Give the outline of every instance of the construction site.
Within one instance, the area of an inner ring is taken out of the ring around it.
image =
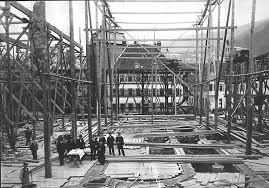
[[[229,0],[86,0],[82,1],[8,1],[0,2],[0,92],[1,158],[1,188],[26,187],[48,188],[52,187],[75,188],[191,188],[269,188],[269,31],[269,13],[266,21],[260,19],[259,7],[269,7],[260,1],[252,0],[241,1]],[[84,139],[83,145],[67,149],[69,139],[76,144]],[[244,27],[240,22],[244,19],[237,19],[241,12],[248,12]],[[100,142],[96,144],[97,160],[91,143],[98,137]],[[63,5],[61,8],[50,10],[57,3]],[[64,159],[59,144],[64,143]],[[112,134],[113,138],[112,147],[108,141]],[[53,14],[53,20],[56,25],[49,21]],[[36,148],[32,149],[32,143],[36,144]],[[268,45],[259,45],[261,41]]]

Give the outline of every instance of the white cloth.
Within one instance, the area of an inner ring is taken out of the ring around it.
[[[70,152],[66,155],[71,156],[79,156],[80,160],[85,154],[84,149],[71,149],[73,150],[69,151]]]

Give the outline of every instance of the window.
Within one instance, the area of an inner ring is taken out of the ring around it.
[[[219,91],[224,91],[224,85],[222,84],[220,84],[219,89]]]
[[[156,90],[157,89],[153,88],[153,96],[156,96]]]
[[[133,90],[132,89],[128,89],[129,93],[128,97],[129,96],[133,96]]]
[[[144,96],[148,96],[148,89],[146,87],[144,90]]]
[[[160,103],[160,109],[163,110],[164,108],[164,103]]]
[[[136,108],[137,112],[140,112],[141,106],[139,103],[137,105],[136,103]]]
[[[160,89],[157,89],[157,96],[160,96]]]
[[[172,95],[172,89],[170,89],[172,88],[168,89],[168,95]]]
[[[128,94],[129,94],[127,89],[124,89],[124,96],[128,96]]]
[[[213,84],[209,84],[209,91],[214,91],[214,89]]]
[[[220,98],[219,101],[219,108],[223,108],[223,107],[222,104],[223,106],[222,99],[222,98]]]
[[[141,96],[141,92],[140,89],[137,88],[136,91],[136,96]]]
[[[129,112],[132,112],[133,108],[133,104],[131,102],[130,104],[129,102],[128,107]]]
[[[126,111],[125,110],[125,104],[120,104],[121,113],[122,112]]]
[[[164,89],[161,88],[160,91],[160,96],[164,96]]]
[[[151,96],[152,92],[152,90],[150,89],[148,89],[148,95]]]
[[[128,75],[128,82],[132,82],[133,80],[133,79],[132,75]]]
[[[148,76],[146,74],[144,77],[144,81],[147,82],[148,80]]]
[[[120,90],[120,96],[124,96],[124,89],[122,87]]]
[[[124,82],[124,75],[120,75],[120,82]]]

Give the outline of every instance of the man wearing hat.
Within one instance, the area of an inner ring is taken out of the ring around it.
[[[23,167],[20,172],[20,179],[23,187],[30,184],[29,174],[30,174],[28,167],[28,163],[26,162],[24,162],[23,165]]]
[[[107,144],[109,148],[109,154],[112,155],[112,153],[114,157],[115,156],[114,151],[114,144],[115,138],[113,137],[111,132],[109,132],[109,135],[107,139]]]
[[[123,148],[124,142],[123,137],[122,137],[120,132],[118,132],[118,134],[116,138],[116,145],[117,143],[118,151],[118,152],[120,156],[122,151],[122,155],[125,156],[124,149]]]

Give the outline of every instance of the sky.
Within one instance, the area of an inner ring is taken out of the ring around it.
[[[110,2],[109,4],[112,15],[115,16],[115,21],[126,22],[168,22],[195,21],[198,19],[196,14],[192,14],[184,15],[180,14],[162,15],[153,15],[149,14],[143,15],[137,15],[113,14],[117,12],[176,12],[184,11],[185,12],[191,11],[192,12],[201,12],[204,7],[204,3],[171,3],[163,3],[149,2],[145,3],[137,2]],[[46,1],[46,17],[47,21],[68,35],[69,35],[69,5],[68,1]],[[73,0],[74,24],[74,29],[75,41],[79,42],[79,32],[81,29],[81,38],[82,46],[85,46],[85,33],[83,30],[85,27],[85,16],[84,9],[85,1]],[[235,11],[235,24],[238,26],[250,23],[251,17],[251,6],[252,0],[235,0],[236,4]],[[180,31],[172,32],[152,32],[135,32],[129,33],[132,37],[141,39],[148,38],[159,38],[177,38],[182,35],[187,35],[193,33],[179,32]],[[269,0],[257,0],[256,11],[256,21],[269,18],[269,14],[268,10],[269,4]],[[192,24],[176,24],[162,25],[154,24],[148,25],[142,24],[144,25],[119,24],[123,28],[152,28],[175,27],[192,27]],[[225,22],[227,10],[228,0],[224,0],[221,7],[221,25],[225,26]],[[93,23],[93,27],[96,28],[95,9],[94,2],[91,0],[91,12]],[[31,10],[35,1],[20,1],[21,4]],[[217,9],[215,9],[213,13],[213,25],[216,26],[217,20]],[[101,24],[101,14],[98,10],[98,23]],[[127,33],[125,38],[130,38]]]

